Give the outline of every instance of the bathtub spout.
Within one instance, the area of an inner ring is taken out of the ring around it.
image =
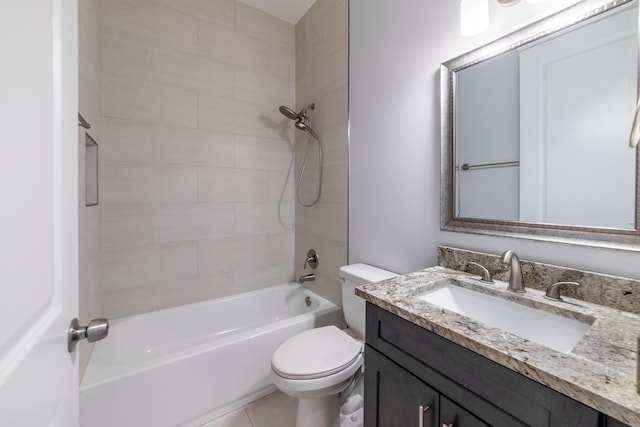
[[[312,273],[309,274],[301,275],[298,280],[299,283],[301,284],[307,281],[314,281],[315,279],[315,275]]]

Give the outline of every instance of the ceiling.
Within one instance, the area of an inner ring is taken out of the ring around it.
[[[275,16],[295,25],[298,21],[310,8],[314,4],[316,0],[239,0],[241,2],[253,7],[261,10],[271,15]]]

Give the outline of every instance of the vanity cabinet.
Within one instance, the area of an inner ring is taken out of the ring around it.
[[[589,427],[620,427],[625,425],[587,406],[420,327],[367,302],[367,330],[365,356],[365,427],[434,427],[519,426]]]

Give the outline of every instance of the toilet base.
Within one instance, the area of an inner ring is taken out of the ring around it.
[[[296,427],[339,427],[339,413],[340,409],[338,394],[333,394],[328,396],[311,398],[299,398],[296,422]]]

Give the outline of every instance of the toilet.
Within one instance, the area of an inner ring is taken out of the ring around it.
[[[299,400],[296,422],[296,427],[338,427],[340,418],[340,402],[339,395],[356,381],[362,372],[365,331],[365,301],[355,295],[355,288],[361,285],[388,279],[397,274],[364,264],[352,264],[340,268],[339,275],[342,286],[342,301],[344,315],[348,329],[342,330],[334,326],[329,326],[308,330],[292,337],[279,346],[273,354],[271,366],[271,377],[274,383],[282,392]]]

